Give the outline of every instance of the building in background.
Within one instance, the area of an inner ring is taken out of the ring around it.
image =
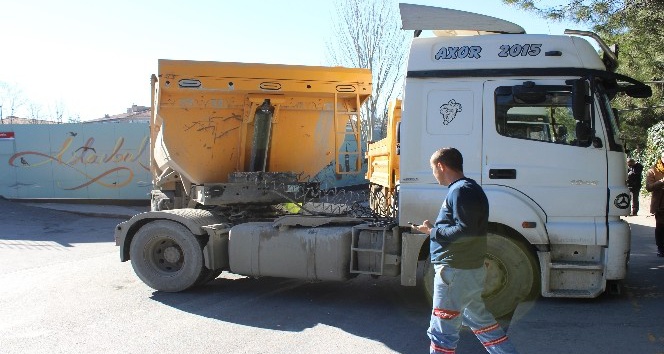
[[[95,123],[99,122],[104,123],[118,123],[122,122],[131,123],[149,123],[151,115],[151,108],[144,106],[139,106],[134,104],[132,107],[128,108],[126,113],[119,114],[115,115],[104,115],[106,117],[90,120],[83,123]]]
[[[56,122],[54,121],[36,119],[26,118],[22,118],[14,116],[7,116],[9,117],[1,118],[0,120],[0,124],[56,124]]]
[[[127,108],[126,113],[111,115],[106,114],[105,117],[83,121],[81,123],[117,123],[121,122],[132,123],[149,123],[151,115],[151,107],[141,106],[133,104],[131,107]],[[49,120],[27,118],[23,118],[15,116],[1,117],[0,115],[0,124],[62,124],[66,122],[60,122]]]

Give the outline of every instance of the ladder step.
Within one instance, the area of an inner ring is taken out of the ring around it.
[[[586,290],[564,289],[556,289],[552,290],[545,294],[546,297],[574,298],[593,298],[597,296],[597,290],[594,291],[590,290]]]
[[[602,270],[603,268],[602,264],[597,263],[593,262],[573,261],[567,261],[563,262],[550,262],[550,269],[560,269],[581,270]]]
[[[350,270],[350,273],[354,274],[358,274],[375,275],[382,275],[382,273],[380,272],[363,271],[359,270]]]
[[[380,249],[376,249],[358,248],[351,248],[352,251],[363,252],[367,252],[380,253],[383,251]]]

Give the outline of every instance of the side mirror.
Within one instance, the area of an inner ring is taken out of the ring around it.
[[[588,123],[583,121],[577,121],[576,124],[575,131],[577,143],[578,146],[582,146],[586,147],[590,145],[593,134],[592,130]]]
[[[636,98],[647,98],[652,96],[652,90],[650,86],[644,85],[630,85],[625,88],[625,92],[629,97]]]
[[[572,92],[572,103],[573,115],[576,120],[583,121],[587,120],[588,116],[589,106],[586,98],[588,89],[586,80],[578,79],[580,80],[571,80]]]

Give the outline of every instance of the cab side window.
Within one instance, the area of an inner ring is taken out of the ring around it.
[[[571,91],[565,86],[540,86],[536,92],[514,92],[513,88],[509,86],[496,88],[495,94],[496,114],[495,120],[497,132],[504,136],[519,139],[531,140],[552,143],[583,146],[576,137],[591,131],[590,122],[576,121],[573,116],[571,101]]]

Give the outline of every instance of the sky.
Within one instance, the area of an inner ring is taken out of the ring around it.
[[[326,42],[330,35],[334,12],[334,2],[330,0],[124,0],[103,1],[77,0],[0,0],[0,81],[23,97],[26,103],[15,112],[15,116],[31,118],[30,107],[36,108],[42,119],[48,119],[58,104],[65,109],[65,122],[72,117],[79,117],[82,121],[123,113],[133,104],[150,106],[150,76],[157,73],[157,59],[172,59],[310,65],[329,65],[326,59]],[[546,21],[532,14],[504,4],[499,0],[401,0],[407,3],[443,7],[489,15],[513,22],[523,27],[527,33],[562,34],[565,28],[588,29],[581,25]],[[5,95],[4,99],[0,96],[3,118],[11,114]],[[561,1],[547,1],[552,5]]]

